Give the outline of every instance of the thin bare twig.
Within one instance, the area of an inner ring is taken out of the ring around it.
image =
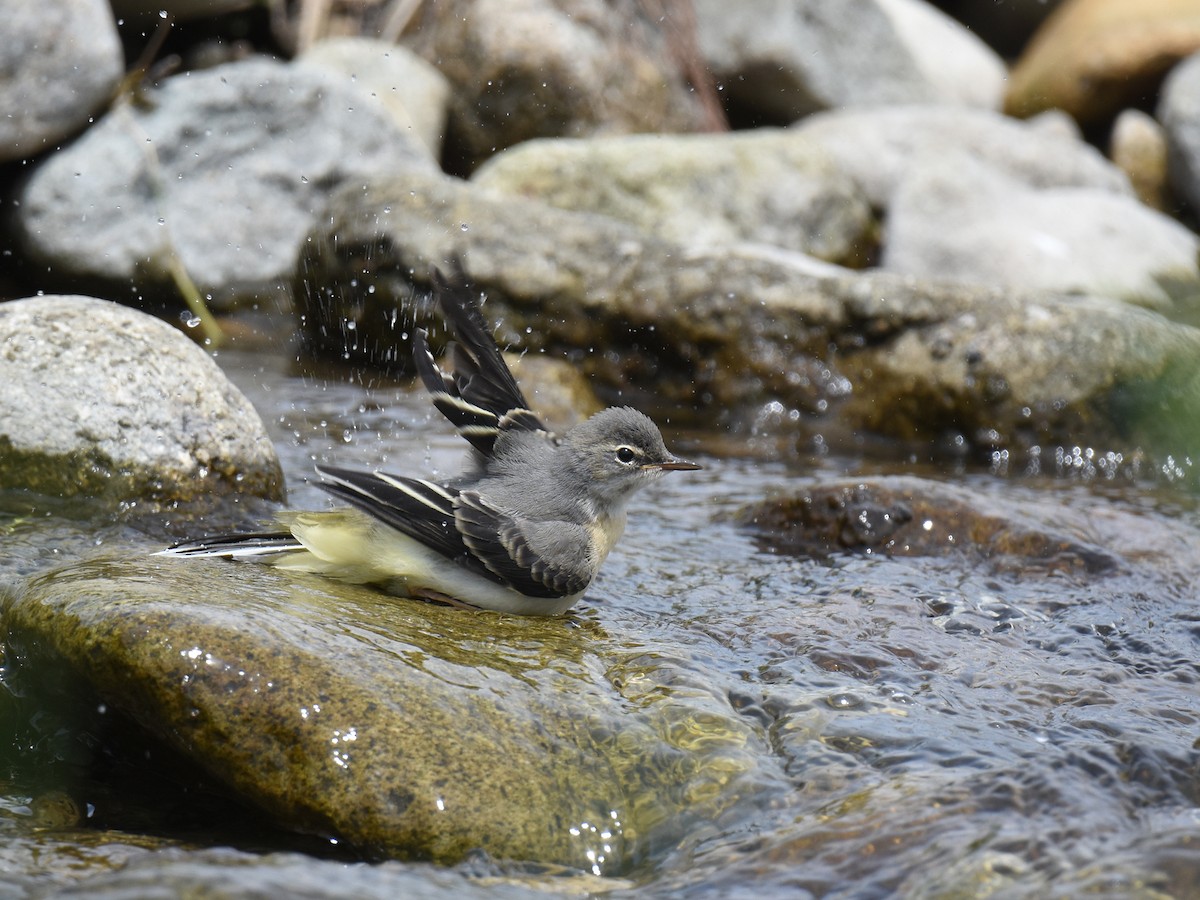
[[[380,39],[389,43],[395,43],[405,32],[422,4],[422,0],[390,0],[388,7],[379,30]]]
[[[299,22],[296,34],[295,52],[300,53],[307,49],[328,32],[328,27],[332,6],[331,0],[301,0]]]

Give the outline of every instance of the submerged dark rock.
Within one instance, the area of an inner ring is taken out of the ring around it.
[[[753,530],[761,546],[773,551],[820,557],[843,551],[878,552],[894,556],[940,556],[956,554],[987,561],[998,568],[1042,572],[1062,570],[1098,574],[1114,571],[1123,564],[1111,551],[1047,524],[999,500],[956,485],[913,477],[886,477],[812,485],[802,492],[758,502],[741,509],[736,518],[742,525]]]

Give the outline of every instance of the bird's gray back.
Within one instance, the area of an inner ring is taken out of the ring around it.
[[[497,506],[507,511],[536,510],[536,516],[526,517],[544,521],[560,521],[582,524],[587,521],[581,482],[566,470],[569,463],[563,448],[549,440],[545,434],[527,431],[503,432],[496,444],[493,456],[485,461],[481,473],[454,483],[456,487],[476,490]]]

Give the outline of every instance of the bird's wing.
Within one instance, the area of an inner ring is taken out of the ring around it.
[[[537,524],[520,521],[497,509],[478,493],[394,475],[320,466],[316,469],[325,480],[319,487],[462,565],[533,598],[558,598],[583,591],[591,579],[591,571],[584,566],[551,566],[530,545],[530,534]],[[586,533],[581,527],[562,523],[564,528],[579,530],[577,552],[556,554],[572,561],[587,559]]]
[[[480,310],[478,296],[459,278],[453,285],[435,268],[431,276],[439,306],[452,334],[457,340],[449,354],[453,367],[452,373],[445,372],[437,364],[429,348],[427,334],[422,328],[416,331],[413,344],[415,365],[436,407],[479,452],[489,457],[500,431],[515,429],[544,433],[551,441],[554,437],[529,406],[486,326]]]
[[[496,508],[476,491],[461,491],[454,502],[457,528],[468,548],[491,572],[525,595],[536,597],[560,597],[583,592],[594,574],[586,529],[570,523],[533,523],[516,518]],[[553,555],[561,562],[553,563],[537,547],[544,542],[543,529],[550,529],[559,552]]]
[[[318,486],[333,495],[451,559],[470,557],[471,553],[456,527],[454,504],[458,491],[428,481],[378,473],[323,466],[317,466],[317,471],[324,480]]]

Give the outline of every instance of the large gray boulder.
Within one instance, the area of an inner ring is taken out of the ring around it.
[[[331,190],[344,183],[408,167],[435,169],[427,149],[363,92],[350,86],[340,77],[317,67],[251,59],[169,78],[134,102],[120,103],[77,142],[39,165],[21,191],[15,224],[28,256],[46,268],[45,283],[100,281],[127,295],[130,283],[144,291],[170,283],[176,259],[195,283],[219,305],[238,299],[277,297],[304,236]]]
[[[646,232],[689,246],[753,241],[775,245],[834,262],[850,263],[869,241],[874,223],[866,197],[821,146],[794,132],[765,129],[737,134],[668,136],[664,135],[530,141],[496,155],[474,174],[472,182],[506,193],[535,198],[564,209],[599,213],[629,222]]]
[[[967,157],[950,155],[936,162],[929,160],[910,171],[892,198],[881,265],[884,269],[929,278],[957,279],[987,285],[1108,296],[1170,312],[1200,311],[1200,239],[1179,222],[1122,193],[1087,187],[1034,188],[1000,170]]]
[[[733,4],[720,0],[696,0],[698,46],[729,105],[742,108],[743,115],[765,116],[767,121],[783,124],[823,109],[923,102],[998,108],[1003,96],[1006,68],[998,56],[968,30],[928,4],[910,0],[754,0]]]
[[[570,355],[611,400],[667,411],[675,421],[689,407],[706,424],[747,425],[765,404],[777,404],[829,440],[855,442],[863,431],[917,442],[948,441],[950,446],[1004,448],[1113,442],[1129,450],[1150,433],[1186,448],[1200,414],[1200,331],[1114,300],[925,280],[888,273],[815,272],[801,260],[751,247],[686,248],[608,217],[567,211],[447,179],[411,176],[341,193],[305,247],[302,308],[309,347],[367,362],[383,347],[390,359],[406,359],[405,340],[414,316],[414,282],[424,291],[429,268],[459,257],[488,298],[487,316],[500,324],[500,343]]]
[[[1094,148],[1081,141],[1031,123],[1018,122],[991,110],[952,108],[927,104],[868,109],[852,109],[817,113],[792,127],[821,148],[864,190],[874,206],[882,210],[887,208],[893,194],[912,170],[921,165],[949,165],[965,155],[1031,187],[1088,187],[1132,195],[1127,177]]]
[[[6,4],[4,12],[4,35],[0,43],[0,162],[32,157],[81,129],[111,100],[123,72],[123,52],[111,10],[105,0],[51,0],[47,2]]]
[[[279,462],[259,415],[207,354],[178,330],[156,318],[107,301],[77,296],[44,296],[8,302],[0,307],[0,487],[19,487],[57,496],[97,495],[112,500],[175,500],[235,492],[274,498],[282,497],[283,483]]]

